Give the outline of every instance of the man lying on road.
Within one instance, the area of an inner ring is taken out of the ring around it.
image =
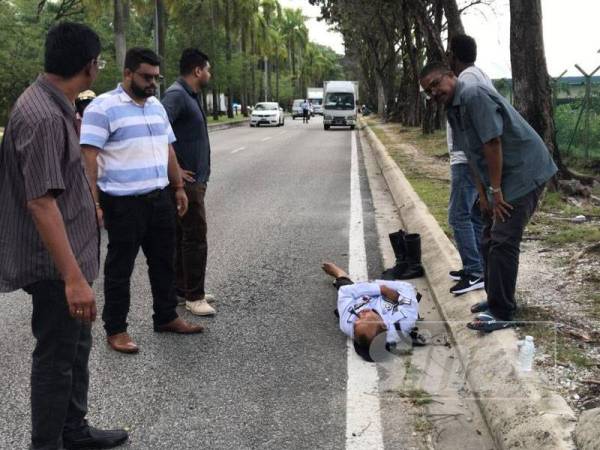
[[[413,339],[413,343],[418,345],[423,343],[417,340],[421,338],[413,331],[418,317],[420,295],[412,284],[400,281],[378,281],[354,283],[345,271],[333,263],[327,262],[322,265],[322,269],[328,274],[335,278],[334,285],[338,290],[337,314],[341,331],[353,340],[355,351],[365,360],[373,362],[370,350],[374,340],[385,332],[386,347],[393,346],[403,340]]]

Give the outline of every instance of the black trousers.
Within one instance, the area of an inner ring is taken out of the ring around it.
[[[153,299],[153,320],[155,326],[163,325],[177,318],[176,308],[177,304],[175,289],[175,237],[176,229],[175,222],[176,212],[170,189],[166,188],[141,196],[112,196],[101,192],[100,200],[104,213],[104,223],[108,233],[108,250],[104,268],[104,286],[105,302],[102,314],[105,329],[108,336],[127,331],[127,317],[130,306],[130,279],[138,252],[141,246],[147,260],[149,277]]]
[[[64,430],[75,431],[84,426],[87,407],[89,379],[88,362],[92,341],[90,325],[72,318],[69,313],[62,281],[41,281],[24,288],[33,298],[32,330],[36,343],[32,358],[31,384],[32,450],[53,450],[62,448],[62,435]]]
[[[515,297],[516,284],[518,272],[520,249],[520,245],[525,227],[534,213],[544,186],[540,186],[522,197],[508,203],[514,208],[510,212],[511,216],[504,221],[493,221],[491,217],[484,217],[484,226],[482,240],[482,251],[484,259],[485,285],[490,312],[496,317],[503,320],[512,320],[517,307]]]

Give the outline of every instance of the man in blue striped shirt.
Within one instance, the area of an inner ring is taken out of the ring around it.
[[[146,256],[153,299],[153,319],[155,332],[200,333],[204,327],[190,324],[177,316],[174,276],[175,218],[173,191],[179,215],[183,216],[187,210],[187,199],[175,154],[171,145],[175,140],[166,112],[158,100],[154,97],[160,76],[160,59],[151,49],[133,48],[126,53],[123,82],[114,90],[97,97],[87,108],[82,119],[81,140],[87,172],[93,192],[99,219],[103,221],[108,233],[108,251],[104,268],[104,286],[105,302],[102,315],[108,343],[114,350],[126,353],[136,353],[139,349],[127,332],[127,319],[130,303],[130,278],[140,246]]]

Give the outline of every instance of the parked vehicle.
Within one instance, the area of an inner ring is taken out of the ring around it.
[[[307,97],[313,108],[313,112],[316,116],[318,114],[323,116],[323,88],[313,87],[307,87]]]
[[[256,104],[252,111],[250,119],[250,125],[251,127],[263,125],[267,125],[284,126],[284,113],[283,108],[281,108],[277,102],[262,102]]]
[[[356,106],[358,99],[358,82],[354,81],[326,81],[324,84],[324,103],[323,107],[324,115],[324,129],[328,131],[331,126],[348,126],[353,130],[356,124],[357,110]]]

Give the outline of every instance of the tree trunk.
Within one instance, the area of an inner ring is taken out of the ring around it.
[[[243,76],[241,78],[241,112],[244,117],[248,117],[248,82],[247,77]],[[241,40],[242,66],[243,73],[246,74],[248,71],[248,64],[246,28],[242,28],[241,36]]]
[[[276,56],[275,65],[276,82],[275,93],[275,101],[279,102],[279,98],[280,78],[280,66],[279,55]]]
[[[166,17],[164,0],[156,0],[157,15],[158,21],[156,29],[158,34],[158,53],[161,58],[161,71],[164,77],[160,85],[160,92],[164,94],[166,87],[167,80],[166,77],[166,69],[167,65],[165,40],[167,28],[167,19]]]
[[[263,56],[263,87],[264,101],[268,101],[269,91],[269,78],[270,78],[268,74],[268,60],[267,56]]]
[[[459,9],[457,5],[456,0],[444,0],[443,3],[444,12],[447,20],[448,37],[448,41],[457,35],[465,33],[461,18]]]
[[[126,3],[122,0],[114,0],[114,30],[115,52],[117,67],[120,73],[124,68],[124,63],[126,51],[126,19],[127,15],[125,9]]]
[[[212,116],[213,114],[213,118],[216,122],[219,118],[219,112],[220,108],[219,101],[219,94],[216,89],[212,90],[213,107]]]
[[[377,111],[384,121],[386,120],[386,109],[385,107],[386,103],[385,90],[381,75],[376,73],[377,97]]]
[[[224,3],[225,34],[226,40],[226,60],[227,64],[226,85],[227,107],[227,118],[234,118],[233,109],[233,97],[231,75],[232,44],[231,31],[231,17],[230,4],[231,0],[225,0]]]
[[[514,102],[515,107],[540,136],[544,141],[559,169],[559,177],[572,178],[571,174],[562,162],[556,140],[556,134],[552,98],[551,81],[547,68],[544,48],[542,18],[542,9],[540,0],[510,0],[510,47]]]

